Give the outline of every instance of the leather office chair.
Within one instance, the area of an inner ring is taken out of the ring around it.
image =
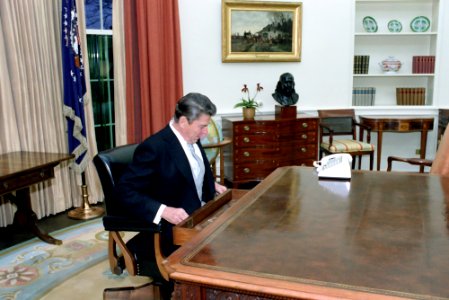
[[[101,183],[103,191],[106,210],[106,214],[103,218],[103,223],[105,230],[109,231],[108,256],[111,271],[115,274],[121,274],[125,267],[131,276],[139,275],[139,268],[133,253],[127,248],[126,244],[121,235],[122,231],[135,232],[149,232],[154,234],[154,240],[156,259],[156,263],[162,277],[167,281],[169,280],[168,274],[163,267],[162,262],[164,258],[161,253],[160,248],[160,226],[140,220],[131,219],[123,213],[123,208],[119,202],[114,198],[114,187],[130,162],[132,161],[137,144],[132,144],[118,147],[100,152],[94,157],[93,161],[98,173]],[[106,289],[104,295],[105,299],[110,297],[105,297],[110,292],[124,291],[118,297],[136,299],[136,297],[132,296],[134,288],[126,287],[124,288],[116,288]],[[157,299],[159,292],[158,288],[159,282],[156,281],[151,289]],[[148,284],[141,287],[148,289]],[[120,250],[120,255],[117,250],[117,246]],[[145,297],[148,300],[148,291]],[[117,296],[111,296],[115,299]]]
[[[438,147],[434,160],[425,159],[417,158],[406,158],[394,156],[389,156],[387,160],[388,164],[387,167],[387,171],[390,172],[392,168],[392,164],[394,161],[408,163],[408,164],[420,166],[419,173],[424,173],[424,166],[430,167],[429,174],[436,174],[445,176],[449,176],[449,131],[447,126],[445,131]]]
[[[328,154],[347,153],[354,157],[355,156],[359,156],[359,161],[358,168],[361,168],[362,155],[369,155],[370,159],[370,170],[373,170],[374,145],[370,143],[371,132],[370,128],[359,123],[355,119],[355,113],[353,109],[338,109],[336,110],[318,110],[318,114],[320,119],[319,129],[320,127],[320,160],[323,156],[323,154]],[[367,143],[362,140],[364,131],[367,131]],[[345,139],[336,139],[335,136],[345,136],[350,137]],[[357,127],[360,131],[360,139],[357,139]],[[355,159],[353,159],[352,167],[355,168]]]
[[[212,118],[208,127],[208,136],[202,139],[201,143],[205,151],[213,172],[215,178],[219,178],[220,184],[224,185],[224,169],[223,148],[231,143],[231,139],[227,137],[223,137],[221,129],[219,129],[215,121]],[[219,162],[220,162],[218,175],[217,172],[217,159],[219,156]]]

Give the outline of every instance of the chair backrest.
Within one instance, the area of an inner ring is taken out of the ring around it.
[[[449,176],[449,124],[446,128],[440,143],[436,154],[431,167],[430,172],[430,173],[435,174],[437,174],[445,176]]]
[[[353,109],[339,109],[337,110],[318,110],[318,114],[320,119],[320,123],[325,125],[333,130],[333,135],[349,135],[356,139],[355,117],[355,113]],[[330,134],[329,130],[323,127],[321,138]]]
[[[122,212],[120,205],[114,198],[114,190],[115,184],[120,178],[127,167],[132,161],[135,150],[138,144],[132,144],[128,145],[119,146],[115,148],[103,151],[99,153],[94,157],[93,161],[98,173],[105,198],[106,214],[114,214]]]

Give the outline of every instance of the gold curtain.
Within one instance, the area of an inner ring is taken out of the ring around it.
[[[115,130],[116,146],[127,144],[126,109],[126,78],[125,55],[124,17],[123,12],[123,0],[113,0],[113,15],[112,19],[113,23],[113,53],[114,75],[114,96],[115,118]]]
[[[61,24],[61,0],[0,0],[0,153],[19,151],[68,152],[67,142],[66,121],[62,113],[62,101]],[[66,162],[55,168],[55,179],[31,187],[31,200],[33,209],[39,218],[64,211],[74,206],[80,206],[82,202],[80,183],[80,176],[71,171]],[[86,122],[89,146],[89,153],[91,157],[96,151],[89,81],[87,82],[88,90],[86,97]],[[85,171],[89,188],[90,202],[95,203],[101,199],[102,193],[92,162]],[[0,205],[0,226],[12,224],[15,207],[3,198]],[[84,0],[76,0],[80,22],[80,28],[84,30]],[[83,52],[86,51],[85,31],[81,31]],[[86,70],[86,78],[89,79],[88,64]],[[83,53],[86,59],[87,54]]]

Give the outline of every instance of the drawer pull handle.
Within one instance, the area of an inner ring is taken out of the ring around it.
[[[301,152],[305,153],[306,151],[307,153],[307,148],[303,147],[301,148]]]
[[[243,140],[245,143],[249,143],[250,141],[251,140],[247,137],[244,137]]]
[[[42,170],[40,173],[40,177],[43,178],[45,177],[45,174]]]
[[[246,157],[249,157],[250,155],[251,154],[247,151],[246,151],[242,154]]]
[[[250,168],[245,168],[244,167],[243,172],[247,174],[250,173]]]
[[[303,128],[307,128],[308,126],[308,124],[306,123],[302,123]]]
[[[300,137],[302,137],[302,139],[306,140],[307,138],[307,134],[304,134]]]
[[[7,189],[9,185],[7,185],[9,184],[5,182],[4,184],[3,182],[3,186],[6,190]]]
[[[244,129],[245,131],[249,131],[250,130],[250,126],[246,125],[245,124]]]

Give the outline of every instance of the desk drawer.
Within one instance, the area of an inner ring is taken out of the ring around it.
[[[12,192],[14,191],[51,178],[54,178],[54,170],[52,165],[48,167],[37,170],[32,170],[21,174],[12,178],[6,178],[0,182],[0,195]]]

